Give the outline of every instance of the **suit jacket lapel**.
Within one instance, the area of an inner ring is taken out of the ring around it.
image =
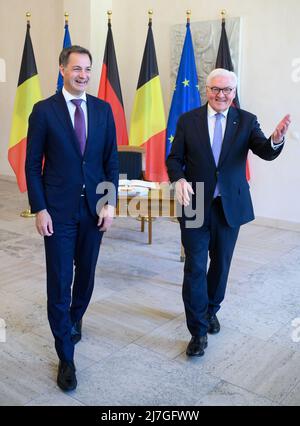
[[[86,148],[84,154],[84,156],[86,156],[92,140],[93,140],[93,134],[95,130],[96,126],[95,127],[96,119],[96,109],[93,105],[93,98],[89,95],[87,93],[87,107],[88,127],[88,131],[87,135]]]
[[[239,115],[237,109],[234,107],[230,107],[228,113],[225,132],[223,140],[221,152],[218,166],[220,166],[224,161],[229,151],[233,146],[236,133],[239,123]]]
[[[72,122],[66,102],[62,92],[58,92],[54,99],[55,102],[53,106],[54,106],[54,110],[57,117],[60,122],[64,128],[70,135],[72,142],[73,143],[76,150],[79,155],[82,156],[77,138]]]
[[[88,155],[91,149],[93,144],[100,144],[105,142],[103,136],[105,133],[105,128],[107,116],[105,112],[106,109],[100,106],[99,108],[100,101],[92,96],[87,94],[87,103],[88,125],[88,129],[87,142],[85,151],[84,156]]]
[[[207,114],[207,104],[194,111],[196,112],[195,113],[194,119],[197,130],[195,133],[196,135],[200,135],[200,139],[202,143],[203,148],[207,156],[209,162],[215,167],[215,163],[212,151],[211,146],[209,135],[208,125]]]

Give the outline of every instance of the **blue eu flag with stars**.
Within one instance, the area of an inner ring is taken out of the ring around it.
[[[177,121],[180,116],[184,113],[195,108],[200,107],[201,103],[198,81],[193,46],[190,28],[190,24],[189,21],[186,25],[186,34],[183,48],[179,67],[176,82],[176,86],[173,94],[171,106],[168,119],[166,137],[166,156],[169,155],[176,130]]]
[[[71,40],[69,31],[69,27],[67,23],[66,23],[64,28],[65,30],[63,44],[63,48],[66,48],[71,46]],[[63,78],[59,71],[57,82],[57,92],[60,91],[63,87]]]

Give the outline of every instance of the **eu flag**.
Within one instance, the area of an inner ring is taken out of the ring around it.
[[[70,36],[68,23],[66,21],[64,29],[65,29],[63,44],[63,48],[69,47],[72,45]],[[61,90],[63,87],[63,78],[59,71],[57,82],[57,92]]]
[[[176,130],[177,120],[184,113],[195,108],[200,107],[201,103],[196,67],[192,40],[190,28],[190,24],[189,21],[186,25],[186,34],[183,48],[179,67],[176,82],[176,86],[173,94],[172,101],[167,124],[166,147],[166,156],[169,155]]]

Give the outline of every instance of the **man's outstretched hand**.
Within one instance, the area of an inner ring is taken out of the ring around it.
[[[289,114],[287,114],[278,124],[272,135],[272,140],[274,144],[276,144],[281,143],[286,133],[291,122],[291,119]]]

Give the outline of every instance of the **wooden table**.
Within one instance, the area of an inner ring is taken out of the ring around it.
[[[176,217],[176,201],[172,195],[167,191],[159,189],[150,189],[147,195],[119,195],[116,212],[116,216],[123,217],[130,217],[141,218],[141,231],[144,232],[146,220],[148,223],[148,243],[152,245],[152,226],[153,218],[162,217]]]

